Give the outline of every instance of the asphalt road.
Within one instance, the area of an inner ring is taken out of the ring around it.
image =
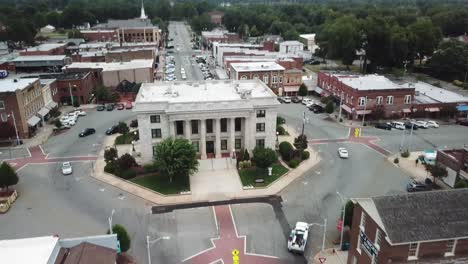
[[[176,66],[176,75],[178,80],[182,80],[180,70],[182,66],[185,69],[187,80],[203,80],[203,76],[201,71],[197,64],[195,63],[193,55],[199,54],[192,49],[191,38],[187,25],[183,22],[175,21],[171,21],[168,26],[169,34],[169,39],[174,39],[170,41],[174,46],[174,53],[169,55],[173,55],[175,60]]]

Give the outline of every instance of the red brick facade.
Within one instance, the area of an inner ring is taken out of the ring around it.
[[[237,74],[231,66],[231,79],[238,80],[246,80],[259,79],[262,81],[276,94],[283,90],[283,86],[284,70],[273,70],[259,71],[241,72]],[[277,80],[274,83],[274,77]]]
[[[377,245],[376,240],[377,228],[380,234],[380,241],[379,248],[376,258],[376,263],[415,263],[414,260],[408,260],[409,248],[410,244],[394,245],[393,246],[388,243],[385,232],[380,228],[370,216],[366,212],[365,226],[360,228],[361,217],[363,210],[359,203],[356,203],[354,209],[352,225],[350,233],[350,246],[347,264],[373,264],[372,259],[362,245],[358,250],[358,241],[359,235],[362,229],[366,237],[372,242],[374,246]],[[459,239],[456,244],[454,257],[445,257],[444,254],[446,253],[448,240],[445,240],[433,242],[420,242],[418,251],[417,252],[417,260],[421,263],[441,263],[455,257],[455,258],[468,256],[468,239]],[[432,262],[423,262],[427,260]]]
[[[415,92],[415,88],[403,88],[395,87],[395,89],[375,89],[363,90],[355,89],[341,82],[337,77],[325,72],[319,72],[317,76],[317,86],[321,88],[325,91],[325,95],[333,95],[338,101],[342,95],[343,109],[343,113],[350,118],[355,119],[362,115],[363,113],[370,114],[378,108],[380,107],[385,111],[385,116],[389,117],[394,115],[398,116],[402,116],[412,109]],[[367,96],[367,104],[363,104],[362,101]],[[409,101],[405,102],[405,96],[410,96]],[[393,97],[392,103],[389,103],[390,98]],[[360,98],[362,98],[360,103]]]
[[[101,42],[118,41],[118,37],[117,30],[84,30],[80,32],[84,35],[84,39],[88,42]]]
[[[81,73],[76,78],[71,74],[67,74],[68,78],[61,79],[57,79],[56,84],[58,91],[57,99],[56,101],[62,104],[70,102],[70,87],[72,87],[72,92],[73,96],[78,98],[80,104],[84,104],[88,102],[94,89],[98,83],[92,72],[90,72],[85,74]]]

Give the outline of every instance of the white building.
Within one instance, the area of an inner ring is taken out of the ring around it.
[[[316,52],[314,51],[319,48],[315,41],[316,34],[302,34],[298,36],[307,44],[307,50],[309,50],[312,54]]]
[[[180,137],[189,139],[197,151],[198,157],[202,159],[228,157],[232,155],[233,150],[239,151],[244,148],[251,152],[258,145],[274,149],[276,140],[276,122],[278,102],[275,95],[265,84],[258,80],[238,81],[227,80],[220,81],[158,83],[143,83],[135,101],[134,111],[137,115],[139,127],[140,143],[137,147],[144,162],[150,162],[153,158],[153,151],[156,144],[168,137]]]
[[[279,52],[282,53],[289,53],[298,54],[304,50],[304,44],[298,41],[284,41],[279,44]]]

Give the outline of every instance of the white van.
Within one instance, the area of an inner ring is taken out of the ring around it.
[[[396,129],[405,130],[405,126],[403,122],[395,121],[393,121],[390,123],[392,127]]]

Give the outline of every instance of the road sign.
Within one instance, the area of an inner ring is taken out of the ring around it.
[[[321,257],[319,257],[319,261],[321,264],[325,263],[326,259],[327,258]]]
[[[360,129],[359,128],[355,128],[354,134],[356,138],[358,138],[360,134]]]

